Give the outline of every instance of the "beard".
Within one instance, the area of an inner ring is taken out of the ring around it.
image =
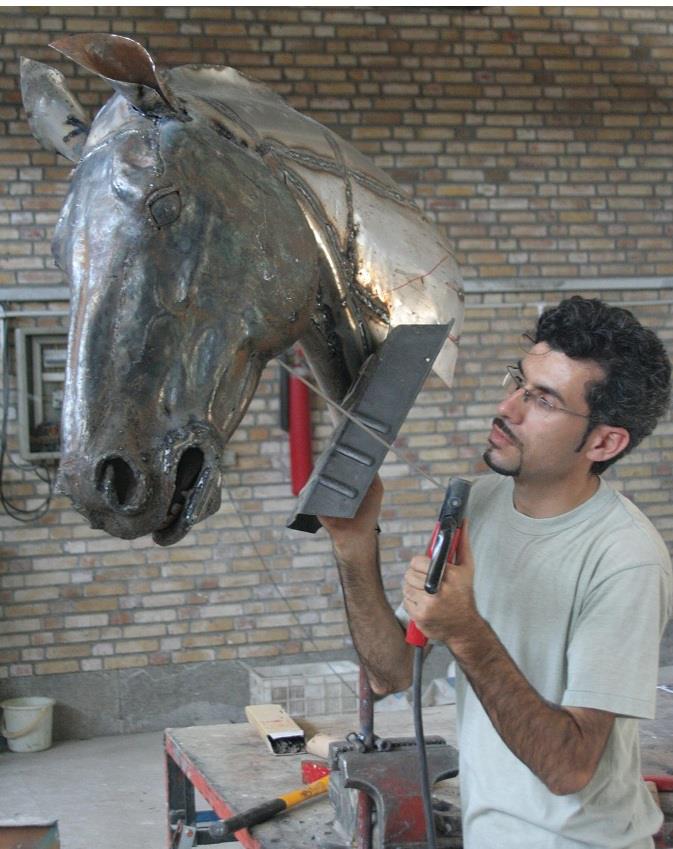
[[[504,466],[500,464],[492,457],[497,448],[488,447],[482,456],[485,463],[495,472],[504,476],[518,477],[521,471],[522,458],[520,454],[518,462],[516,466]],[[500,418],[494,418],[493,423],[504,433],[508,436],[519,449],[520,453],[523,450],[520,442],[511,431],[505,422]]]
[[[482,456],[484,461],[489,467],[493,471],[503,476],[518,477],[521,471],[521,462],[515,467],[506,467],[499,464],[493,459],[492,454],[494,449],[488,448]]]

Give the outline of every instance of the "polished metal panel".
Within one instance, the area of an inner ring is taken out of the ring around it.
[[[190,66],[158,71],[144,48],[129,39],[105,35],[82,35],[58,40],[56,49],[108,81],[117,92],[96,116],[82,150],[54,237],[54,255],[71,282],[71,317],[64,411],[61,485],[92,525],[127,539],[150,533],[159,544],[171,544],[219,507],[223,448],[244,414],[266,362],[299,339],[318,382],[334,399],[342,399],[366,358],[398,324],[454,324],[454,330],[433,368],[448,383],[451,379],[463,309],[459,270],[445,241],[392,180],[353,147],[316,122],[294,110],[270,90],[230,68]],[[66,87],[32,64],[25,66],[24,103],[38,140],[72,156],[72,147],[63,148],[63,116],[76,111],[76,102]]]

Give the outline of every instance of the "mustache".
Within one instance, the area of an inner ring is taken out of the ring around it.
[[[503,419],[499,417],[495,417],[493,420],[493,424],[497,426],[517,447],[521,447],[521,443],[518,439],[512,432],[508,426]]]

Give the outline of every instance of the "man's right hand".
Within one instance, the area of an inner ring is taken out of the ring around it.
[[[355,516],[351,518],[341,518],[322,516],[317,517],[331,536],[336,551],[360,544],[364,540],[369,539],[377,533],[379,515],[383,498],[384,488],[380,478],[377,474],[368,491],[364,497]]]

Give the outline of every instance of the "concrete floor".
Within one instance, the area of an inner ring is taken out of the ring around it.
[[[54,743],[50,749],[34,753],[0,752],[0,821],[36,819],[42,821],[57,820],[62,849],[164,849],[168,846],[167,817],[163,745],[163,731],[102,737],[81,741],[63,741]],[[197,810],[207,810],[209,806],[197,793]],[[227,849],[241,847],[238,842],[227,842]]]
[[[151,732],[132,735],[103,737],[82,741],[56,742],[49,750],[33,753],[0,752],[0,821],[15,818],[57,819],[62,849],[118,849],[123,846],[139,849],[161,849],[167,845],[162,732]]]
[[[164,849],[168,846],[163,744],[163,732],[154,732],[55,742],[49,750],[35,753],[0,752],[0,820],[35,818],[42,820],[57,819],[62,849],[119,849],[126,846],[135,849]],[[660,682],[673,688],[673,666],[660,669]],[[666,737],[670,741],[670,711],[661,711],[663,696],[660,691],[658,713],[665,715]],[[646,730],[652,723],[645,723],[645,742],[656,746],[657,737]],[[197,809],[207,809],[207,803],[197,801]],[[233,849],[241,844],[227,843]],[[672,697],[665,695],[666,703]]]

